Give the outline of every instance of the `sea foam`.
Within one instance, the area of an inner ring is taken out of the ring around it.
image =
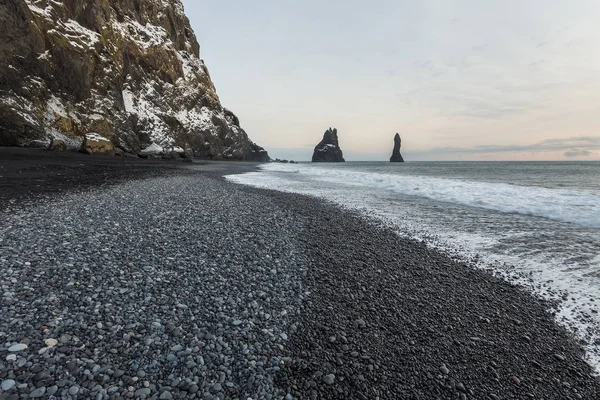
[[[409,175],[388,174],[341,169],[331,169],[306,165],[272,164],[265,164],[260,167],[266,172],[277,174],[298,174],[309,179],[345,185],[357,186],[406,195],[424,197],[432,200],[511,213],[536,216],[558,221],[577,224],[585,227],[600,228],[600,196],[593,193],[568,189],[555,189],[498,183]],[[274,189],[285,189],[282,182],[266,179],[264,175],[247,174],[244,178],[232,178],[232,180],[241,179],[243,183]]]

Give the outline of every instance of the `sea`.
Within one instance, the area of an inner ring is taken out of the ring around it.
[[[226,176],[229,181],[256,187],[309,195],[325,199],[392,228],[400,235],[422,241],[440,251],[489,271],[545,299],[552,300],[557,322],[570,330],[586,349],[586,359],[600,375],[600,162],[348,162],[336,163],[262,164],[256,172]]]

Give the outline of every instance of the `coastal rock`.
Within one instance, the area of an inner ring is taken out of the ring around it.
[[[270,162],[270,157],[265,149],[253,143],[251,143],[248,147],[247,151],[244,155],[244,159],[248,161],[261,162]]]
[[[66,151],[67,149],[67,145],[64,141],[60,139],[54,138],[51,142],[49,148],[49,150],[54,151]]]
[[[337,129],[329,128],[324,134],[323,139],[315,148],[312,158],[312,162],[345,162],[345,159],[343,157],[343,153],[339,145],[338,137],[337,133]]]
[[[96,133],[89,133],[84,136],[84,138],[81,149],[84,153],[92,155],[115,155],[115,149],[113,143],[107,138],[103,137]]]
[[[69,144],[72,139],[81,142],[86,134],[94,132],[109,140],[122,152],[136,154],[153,143],[165,148],[179,147],[190,150],[193,156],[203,158],[269,161],[267,152],[249,139],[237,116],[222,106],[205,64],[200,58],[200,48],[180,1],[140,0],[71,1],[63,0],[5,0],[0,3],[0,129],[0,146],[48,147],[55,136]]]
[[[394,138],[394,146],[392,155],[390,159],[390,162],[404,162],[403,158],[400,152],[401,144],[401,140],[400,136],[397,132]]]

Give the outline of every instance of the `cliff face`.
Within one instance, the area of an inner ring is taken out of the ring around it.
[[[337,129],[333,129],[329,128],[324,134],[323,139],[315,148],[313,153],[312,162],[345,162],[345,159],[343,157],[343,153],[339,145],[338,137],[337,133]]]
[[[403,158],[400,152],[401,146],[401,140],[400,136],[397,132],[394,138],[394,146],[391,158],[390,157],[390,162],[404,162]]]
[[[222,107],[205,64],[199,58],[199,46],[179,0],[4,0],[0,4],[0,146],[46,146],[54,138],[62,139],[71,147],[79,146],[85,134],[93,132],[110,139],[120,151],[136,153],[154,143],[166,148],[181,147],[199,157],[268,161],[268,153],[251,142],[233,113]]]

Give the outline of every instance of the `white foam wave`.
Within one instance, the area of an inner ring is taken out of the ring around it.
[[[423,197],[438,201],[505,212],[536,216],[558,221],[572,223],[587,227],[600,228],[600,196],[591,193],[573,190],[522,186],[506,184],[431,177],[365,172],[347,169],[331,169],[306,165],[265,164],[262,168],[266,171],[274,173],[296,173],[316,180],[340,184],[365,187],[407,195]]]

